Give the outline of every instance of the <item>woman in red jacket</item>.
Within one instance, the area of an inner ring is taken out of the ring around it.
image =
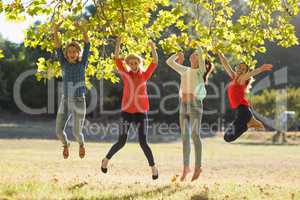
[[[130,54],[125,58],[125,62],[119,57],[121,41],[119,37],[117,40],[115,52],[115,60],[117,67],[119,73],[123,82],[123,93],[122,100],[121,113],[122,123],[120,132],[118,140],[111,148],[104,159],[102,160],[102,164],[101,169],[103,173],[107,173],[107,168],[109,160],[126,144],[128,131],[131,123],[136,124],[138,128],[139,143],[145,155],[152,170],[152,176],[153,180],[158,179],[158,171],[155,164],[152,152],[148,144],[146,139],[148,128],[148,118],[147,113],[149,109],[149,102],[147,92],[147,87],[146,82],[151,76],[157,66],[158,58],[155,45],[153,42],[148,42],[152,50],[152,62],[144,72],[141,67],[143,61],[141,57],[135,54]],[[126,69],[125,64],[129,67],[129,70]]]
[[[250,103],[246,97],[246,93],[248,89],[251,82],[252,77],[257,75],[263,72],[272,70],[272,64],[264,64],[260,67],[254,70],[250,71],[249,66],[243,63],[240,64],[235,67],[235,71],[233,70],[224,56],[221,52],[217,52],[218,56],[225,70],[231,79],[231,81],[228,86],[227,92],[231,109],[236,110],[236,117],[234,121],[230,127],[225,131],[224,138],[225,142],[231,142],[235,140],[248,130],[248,128],[263,129],[264,127],[262,123],[255,119],[251,111],[250,107]]]

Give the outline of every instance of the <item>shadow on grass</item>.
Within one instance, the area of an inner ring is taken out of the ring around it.
[[[88,183],[84,181],[84,182],[79,183],[72,186],[67,189],[70,190],[70,191],[78,189],[84,187],[86,185],[88,185]]]
[[[12,198],[14,195],[18,194],[18,191],[16,189],[12,188],[6,188],[8,189],[4,189],[2,192],[3,196],[4,195],[3,197],[0,193],[0,199],[4,200]]]
[[[193,195],[191,198],[191,200],[209,200],[208,195],[206,194],[196,194],[198,195]]]
[[[275,144],[267,142],[236,142],[234,143],[230,143],[234,145],[239,145],[254,146],[299,146],[300,144],[295,143],[291,143]]]
[[[179,191],[183,191],[191,188],[191,186],[178,187],[178,186],[171,185],[167,185],[165,186],[159,187],[155,189],[148,190],[139,192],[134,192],[130,194],[126,194],[122,195],[123,194],[117,196],[111,195],[103,197],[99,197],[99,196],[89,198],[89,199],[106,200],[131,200],[136,199],[139,197],[143,197],[143,199],[161,199],[161,196],[160,196],[163,192],[163,196],[169,196],[173,195],[177,192]],[[84,200],[87,198],[81,197],[72,197],[71,200],[76,200],[81,199],[79,200]],[[204,198],[193,198],[190,200],[207,200]]]

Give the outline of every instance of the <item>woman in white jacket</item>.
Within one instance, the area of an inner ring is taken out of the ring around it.
[[[206,90],[205,85],[208,81],[208,78],[214,67],[212,63],[205,60],[202,49],[197,49],[189,58],[191,67],[187,67],[182,64],[184,60],[184,54],[181,52],[177,54],[172,55],[166,62],[170,67],[180,74],[181,78],[180,89],[179,93],[180,99],[180,110],[179,119],[180,123],[181,133],[183,144],[183,162],[184,166],[182,174],[180,180],[183,181],[185,180],[187,175],[190,171],[190,156],[191,148],[190,135],[192,135],[192,139],[194,144],[195,152],[195,167],[193,176],[192,181],[198,179],[202,170],[201,166],[202,154],[202,146],[200,136],[201,122],[202,118],[203,106],[202,102],[206,95]]]

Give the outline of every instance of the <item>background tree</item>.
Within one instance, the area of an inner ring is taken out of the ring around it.
[[[262,91],[259,95],[256,95],[251,98],[252,103],[254,104],[255,108],[258,112],[264,116],[274,119],[277,113],[276,112],[276,103],[285,102],[286,100],[287,108],[292,111],[296,111],[296,114],[299,115],[300,107],[299,99],[300,97],[300,88],[288,88],[286,94],[286,96],[282,95],[277,95],[279,94],[276,89],[271,89]]]
[[[23,43],[21,44],[16,44],[9,41],[4,40],[0,34],[0,48],[4,50],[4,58],[0,62],[0,106],[1,114],[6,114],[7,112],[18,113],[18,109],[14,102],[13,93],[13,88],[16,80],[21,74],[27,70],[36,68],[35,62],[39,57],[43,56],[47,56],[47,53],[43,51],[39,48],[25,48]],[[22,85],[21,90],[21,96],[25,104],[33,108],[41,108],[47,104],[47,84],[44,84],[44,82],[37,82],[35,77],[31,76],[26,79]]]
[[[151,80],[159,86],[163,98],[167,95],[179,93],[176,87],[163,87],[164,82],[169,81],[179,82],[179,76],[167,67],[164,67],[168,53],[184,50],[188,56],[192,49],[201,45],[205,51],[214,51],[213,41],[217,44],[215,48],[219,48],[228,55],[232,64],[245,61],[253,66],[257,61],[259,65],[263,62],[274,64],[274,71],[287,65],[289,78],[287,86],[299,87],[299,46],[295,46],[298,42],[295,32],[300,36],[299,14],[295,17],[299,10],[296,1],[261,0],[249,1],[235,0],[229,1],[225,0],[179,1],[134,1],[118,0],[94,1],[90,4],[85,1],[73,0],[55,1],[29,0],[21,1],[13,0],[1,4],[7,18],[11,20],[18,20],[30,15],[35,17],[44,15],[48,18],[44,21],[35,23],[27,30],[26,39],[15,52],[14,59],[8,56],[10,43],[0,47],[6,56],[0,63],[4,80],[11,82],[16,80],[7,76],[13,69],[17,74],[26,69],[20,67],[15,61],[25,59],[27,68],[39,68],[36,76],[38,80],[60,77],[61,73],[59,64],[56,60],[54,52],[50,29],[52,21],[64,17],[64,24],[61,30],[63,44],[71,40],[81,40],[81,34],[72,26],[74,20],[83,19],[89,28],[92,45],[92,53],[87,71],[87,78],[89,86],[93,85],[98,88],[99,79],[109,81],[103,81],[104,87],[104,108],[115,109],[120,105],[120,98],[122,91],[119,85],[113,84],[119,79],[115,76],[111,53],[114,47],[114,37],[121,34],[125,41],[122,54],[135,51],[144,55],[147,63],[150,49],[146,49],[148,38],[158,42],[159,65]],[[225,113],[224,108],[220,106],[221,99],[210,99],[208,104],[205,100],[203,105],[209,110],[217,108],[219,113],[205,116],[203,122],[212,122],[221,117],[220,113]],[[47,100],[39,101],[46,96],[44,82],[39,82],[40,89],[35,89],[36,98],[31,98],[31,94],[25,95],[27,102],[38,107]],[[220,83],[229,81],[218,66],[214,76],[209,80],[221,89]],[[177,115],[167,116],[163,113],[158,113],[155,119],[165,121],[173,122],[177,120]],[[173,99],[167,102],[168,109],[174,109],[179,103]],[[150,108],[159,108],[160,99],[152,99]],[[28,47],[23,49],[23,56],[17,56],[18,52],[24,44]],[[33,76],[26,87],[32,88],[34,84]],[[226,112],[225,118],[229,121],[232,116],[232,112]],[[258,109],[265,109],[268,102],[264,102]],[[151,85],[148,89],[150,94],[155,93]],[[208,93],[213,94],[212,88],[208,87]],[[10,69],[3,63],[9,63]],[[257,76],[258,80],[265,75]]]
[[[271,41],[285,48],[293,46],[298,44],[298,40],[295,34],[295,27],[289,21],[299,13],[298,0],[281,1],[283,0],[264,0],[242,1],[220,0],[191,0],[189,1],[178,1],[177,5],[181,10],[185,17],[182,18],[175,24],[181,31],[180,37],[173,36],[164,40],[161,43],[165,50],[172,51],[177,51],[183,47],[192,47],[196,48],[199,45],[203,47],[208,51],[214,51],[214,48],[219,49],[225,53],[229,53],[238,60],[243,61],[254,67],[257,61],[254,58],[257,53],[265,53],[266,49],[265,46],[267,41]]]
[[[25,46],[34,48],[39,46],[43,50],[54,53],[54,46],[52,40],[50,28],[53,21],[63,18],[65,19],[62,28],[62,38],[63,44],[71,40],[81,40],[78,32],[73,25],[73,21],[85,18],[87,19],[85,23],[89,30],[92,45],[91,50],[92,54],[89,59],[89,64],[87,70],[87,85],[91,86],[89,82],[90,78],[94,76],[99,79],[102,78],[108,79],[113,82],[118,81],[113,73],[114,67],[110,53],[106,51],[106,46],[112,44],[114,36],[121,35],[124,39],[124,53],[129,51],[144,54],[146,54],[146,59],[149,63],[150,58],[147,54],[150,50],[146,45],[149,39],[156,39],[160,32],[168,26],[176,21],[176,14],[173,10],[169,11],[160,10],[154,21],[152,20],[151,12],[155,11],[158,5],[165,6],[169,6],[169,1],[165,0],[157,0],[149,1],[139,0],[135,1],[127,0],[123,0],[93,1],[95,12],[91,15],[85,15],[84,9],[88,1],[75,0],[69,1],[54,0],[50,2],[45,0],[35,0],[24,2],[19,0],[15,0],[8,4],[4,4],[5,13],[7,18],[12,20],[21,19],[28,15],[33,16],[46,15],[48,20],[43,23],[30,27],[26,33]],[[59,63],[53,59],[40,58],[37,64],[39,73],[37,75],[38,81],[42,78],[51,78],[61,76]]]
[[[73,0],[55,0],[51,1],[41,0],[30,0],[26,1],[14,0],[7,4],[0,4],[0,10],[4,10],[7,18],[11,20],[23,19],[27,15],[33,16],[46,15],[48,20],[38,25],[31,27],[26,33],[25,45],[34,48],[38,46],[42,49],[52,53],[54,49],[50,28],[52,21],[63,17],[65,20],[63,25],[62,36],[63,44],[73,39],[80,40],[80,35],[71,22],[83,18],[87,19],[86,23],[90,31],[92,47],[92,53],[87,71],[88,81],[90,77],[104,78],[116,82],[117,80],[113,72],[114,68],[110,53],[106,51],[105,47],[113,42],[113,36],[122,35],[124,39],[124,52],[132,51],[146,55],[147,61],[149,61],[149,50],[146,44],[149,39],[157,40],[162,39],[161,44],[164,52],[174,52],[185,48],[201,46],[207,51],[212,51],[216,48],[220,49],[225,53],[229,53],[235,57],[253,66],[257,62],[254,58],[257,53],[262,53],[266,52],[265,41],[275,41],[279,46],[288,47],[298,44],[294,27],[289,21],[298,13],[298,0],[259,0],[242,2],[237,0],[233,1],[227,0],[182,0],[172,3],[168,0],[155,0],[151,1],[139,0],[134,1],[128,0],[111,0],[101,1],[93,0],[94,14],[87,14],[83,12],[89,1]],[[43,73],[38,74],[37,79],[57,77],[61,75],[59,64],[51,59],[39,59],[38,64],[38,71]],[[163,34],[169,26],[174,24],[181,34],[168,35],[165,39]],[[158,13],[157,10],[159,5],[161,6]]]

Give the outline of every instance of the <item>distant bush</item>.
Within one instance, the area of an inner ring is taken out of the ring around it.
[[[264,90],[261,94],[251,97],[251,102],[256,111],[257,111],[264,116],[273,118],[278,114],[276,110],[276,104],[283,104],[285,100],[286,102],[287,100],[287,110],[294,111],[296,112],[296,117],[298,117],[300,113],[300,88],[288,88],[287,91],[287,96],[280,93],[279,90],[273,89],[268,90]]]

